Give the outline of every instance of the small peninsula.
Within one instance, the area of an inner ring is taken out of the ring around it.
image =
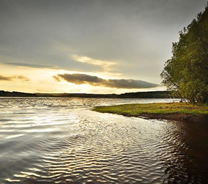
[[[208,121],[208,106],[206,105],[195,105],[187,103],[151,103],[149,104],[130,104],[111,106],[99,106],[94,108],[93,110],[98,112],[107,113],[111,113],[116,114],[133,117],[140,117],[150,119],[165,119],[169,120],[186,121]]]

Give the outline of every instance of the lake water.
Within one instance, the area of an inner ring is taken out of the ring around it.
[[[93,106],[132,103],[170,102],[174,100],[162,99],[97,99],[75,98],[0,98],[0,183],[23,183],[27,184],[72,183],[167,183],[208,183],[208,122],[184,122],[161,120],[149,120],[140,118],[128,117],[110,114],[102,114],[91,110]]]

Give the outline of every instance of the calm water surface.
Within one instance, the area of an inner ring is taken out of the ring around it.
[[[37,183],[41,184],[58,183],[166,183],[208,183],[208,122],[182,122],[162,120],[147,120],[139,118],[127,117],[109,114],[103,114],[91,111],[92,108],[97,105],[104,105],[134,103],[166,102],[172,100],[125,99],[95,99],[73,98],[0,98],[0,183],[20,183],[33,184]]]

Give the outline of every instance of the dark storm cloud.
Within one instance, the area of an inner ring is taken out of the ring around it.
[[[126,88],[130,89],[137,88],[135,89],[144,88],[149,88],[158,87],[159,85],[139,80],[127,79],[103,79],[96,76],[93,76],[85,74],[58,74],[57,76],[53,76],[56,81],[60,82],[62,78],[63,79],[68,82],[73,83],[79,85],[84,84],[88,84],[94,86],[99,86],[115,88]]]
[[[17,80],[25,81],[29,81],[29,79],[27,77],[23,76],[16,76],[18,75],[11,76],[7,77],[9,76],[4,76],[0,75],[0,80],[10,81]]]

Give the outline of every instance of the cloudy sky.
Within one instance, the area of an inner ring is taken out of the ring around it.
[[[203,11],[206,4],[206,0],[46,0],[0,0],[0,90],[31,92],[104,93],[119,93],[135,91],[145,91],[162,90],[166,89],[161,84],[160,72],[162,72],[165,61],[171,57],[171,52],[172,42],[178,41],[178,32],[186,26],[196,17],[197,13]]]

